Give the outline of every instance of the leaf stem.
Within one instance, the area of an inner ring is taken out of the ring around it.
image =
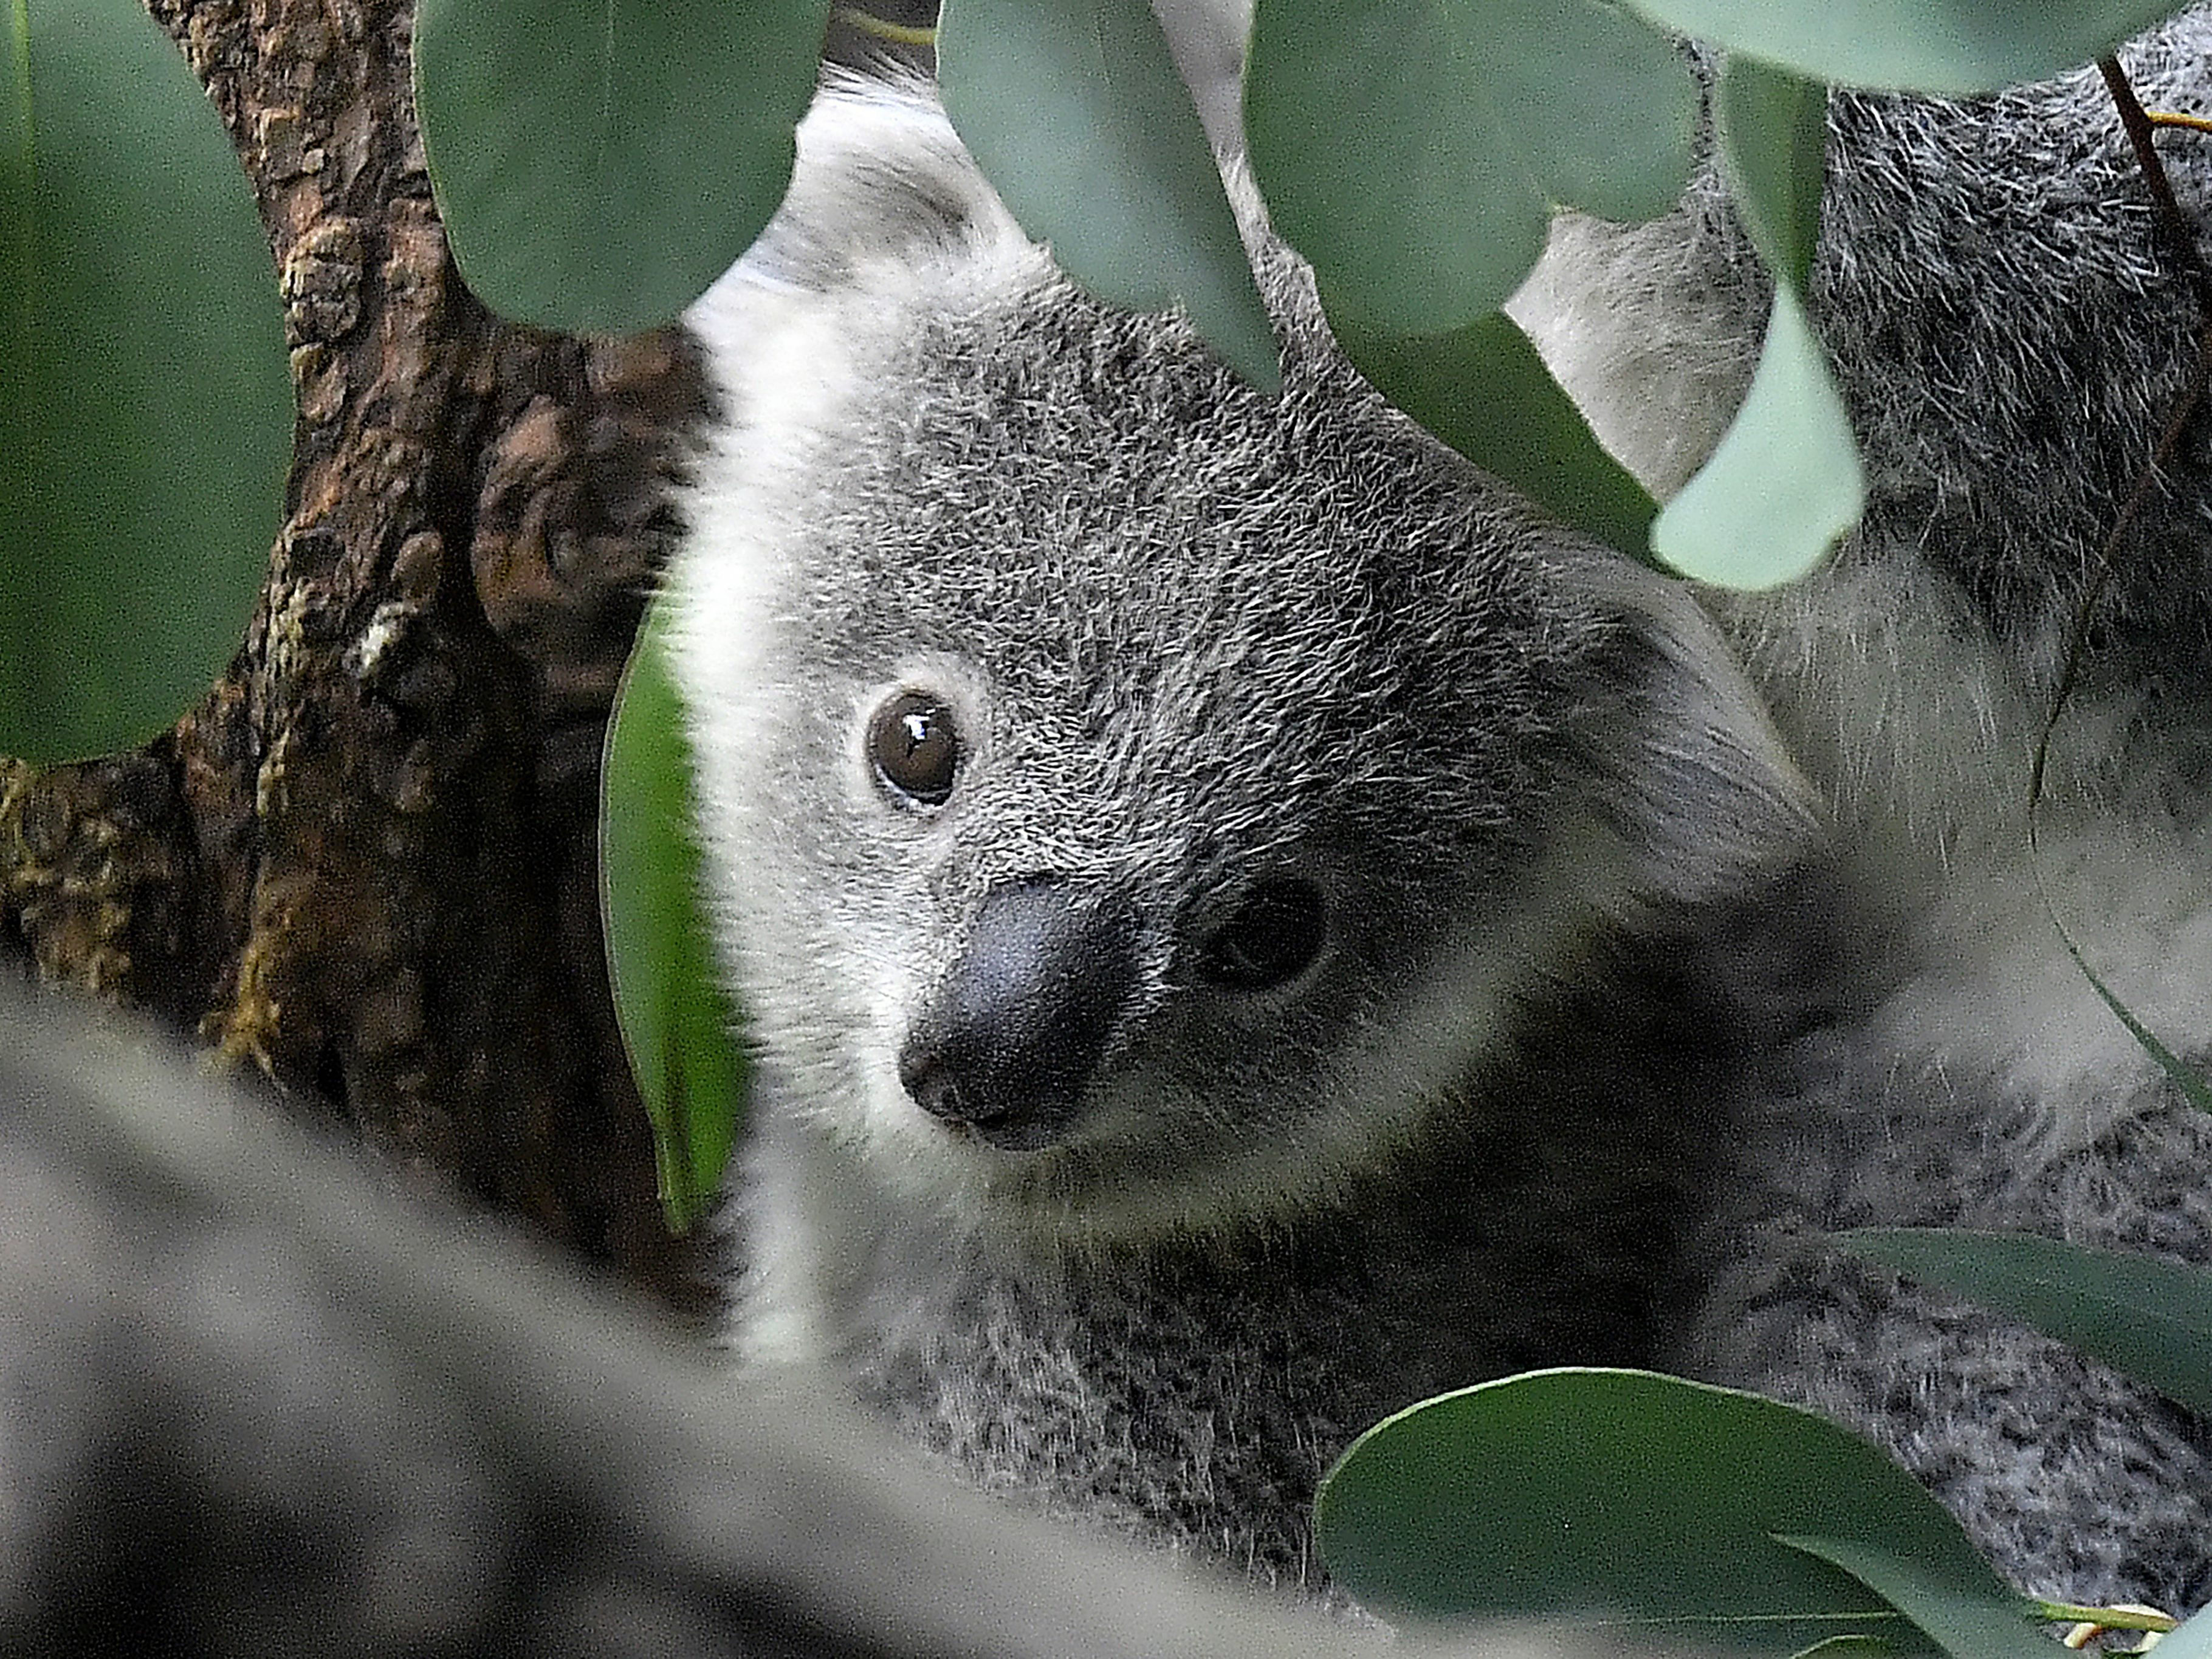
[[[934,47],[938,33],[933,26],[902,24],[886,20],[852,5],[837,5],[831,9],[832,19],[868,36],[894,45],[910,47]]]
[[[2089,1606],[2035,1600],[2032,1602],[2034,1618],[2056,1622],[2091,1624],[2104,1629],[2145,1631],[2162,1633],[2178,1628],[2180,1620],[2154,1608],[2138,1605]]]

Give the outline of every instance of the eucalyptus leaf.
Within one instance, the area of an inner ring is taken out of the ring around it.
[[[1772,271],[1802,295],[1807,289],[1818,244],[1821,193],[1824,186],[1828,88],[1743,58],[1724,61],[1714,82],[1711,99],[1717,157],[1746,232]]]
[[[218,118],[175,47],[134,0],[42,0],[0,9],[0,751],[46,763],[141,744],[178,717],[222,670],[242,641],[280,520],[295,413],[275,271],[250,189]]]
[[[2170,0],[1629,0],[1628,4],[1661,27],[1827,82],[1871,88],[1964,95],[2041,78],[2081,66],[2178,9]]]
[[[1502,305],[1536,261],[1553,210],[1572,206],[1617,222],[1651,218],[1673,209],[1689,176],[1699,90],[1677,46],[1630,15],[1592,0],[1258,0],[1246,73],[1245,114],[1251,161],[1278,230],[1313,264],[1338,315],[1398,334],[1438,334],[1464,326]]]
[[[627,333],[671,321],[738,258],[775,211],[788,182],[795,153],[793,130],[813,94],[829,0],[420,0],[414,26],[415,94],[434,189],[454,258],[469,286],[492,308],[515,320],[580,333]]]
[[[1565,1370],[1536,1372],[1449,1394],[1402,1412],[1360,1437],[1324,1481],[1316,1505],[1316,1537],[1328,1570],[1358,1598],[1386,1615],[1577,1618],[1666,1624],[1669,1636],[1711,1648],[1783,1655],[1835,1635],[1874,1634],[1911,1651],[1927,1649],[1908,1624],[1850,1575],[1777,1542],[1775,1534],[1856,1537],[1918,1562],[1933,1582],[1962,1596],[2001,1599],[2007,1592],[1952,1518],[1917,1482],[1872,1446],[1823,1418],[1753,1395],[1635,1370]]]
[[[1279,387],[1279,349],[1203,127],[1147,0],[945,0],[938,27],[939,81],[945,107],[963,143],[1028,234],[1050,245],[1058,264],[1097,299],[1127,310],[1152,311],[1179,305],[1212,349],[1250,384],[1269,392]]]
[[[1778,284],[1765,339],[1748,394],[1711,457],[1660,514],[1653,527],[1652,548],[1664,562],[1684,574],[1719,586],[1755,591],[1779,586],[1807,574],[1856,525],[1863,509],[1864,482],[1849,422],[1801,304],[1784,284]]]
[[[2011,1316],[2084,1351],[2203,1415],[2212,1415],[2212,1271],[2164,1260],[2098,1249],[2039,1237],[1935,1229],[1869,1229],[1839,1234],[1837,1241],[1854,1254]]]
[[[1889,1602],[1954,1659],[2048,1659],[2052,1644],[2033,1624],[2029,1603],[2005,1590],[1986,1595],[1947,1582],[1924,1570],[1919,1563],[1890,1551],[1851,1540],[1808,1536],[1786,1536],[1777,1540],[1844,1570]]]
[[[1443,336],[1411,337],[1369,329],[1350,318],[1332,320],[1333,331],[1350,361],[1390,401],[1477,465],[1518,489],[1563,521],[1635,558],[1650,562],[1649,532],[1657,506],[1638,482],[1601,447],[1577,406],[1553,379],[1527,336],[1504,313],[1495,313]]]
[[[1756,64],[1734,60],[1724,65],[1714,88],[1715,139],[1719,162],[1747,231],[1776,278],[1767,333],[1746,400],[1707,462],[1667,507],[1652,527],[1652,547],[1662,560],[1686,574],[1723,586],[1755,590],[1779,586],[1809,573],[1857,523],[1864,506],[1864,479],[1850,420],[1803,305],[1802,294],[1817,242],[1825,141],[1826,88]]]
[[[660,1194],[672,1231],[683,1232],[704,1212],[717,1188],[733,1141],[746,1085],[744,1062],[734,1039],[735,1012],[721,990],[700,903],[702,855],[691,832],[694,808],[691,757],[655,611],[640,631],[610,723],[602,777],[600,840],[602,901],[608,962],[617,1017],[635,1081],[653,1126]]]

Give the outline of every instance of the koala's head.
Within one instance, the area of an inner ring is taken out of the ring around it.
[[[980,1221],[1002,1218],[1086,1239],[1214,1224],[1315,1200],[1439,1112],[1511,1111],[1469,1092],[1533,988],[1565,972],[1597,933],[1711,897],[1790,854],[1807,826],[1803,797],[1755,702],[1685,593],[1548,524],[1382,404],[1334,352],[1301,268],[1279,248],[1260,253],[1285,362],[1279,399],[1242,384],[1174,317],[1118,314],[1084,297],[1017,228],[926,100],[882,90],[832,94],[802,129],[799,175],[777,226],[692,315],[721,376],[731,420],[706,460],[672,582],[677,662],[699,756],[712,902],[730,968],[784,1110],[843,1146],[880,1187]]]

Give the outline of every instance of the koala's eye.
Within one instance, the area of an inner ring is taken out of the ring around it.
[[[906,691],[890,699],[872,715],[867,732],[867,751],[879,777],[892,790],[922,805],[939,805],[950,797],[959,754],[957,732],[951,708],[941,699],[927,692]]]
[[[1321,890],[1310,880],[1286,878],[1261,884],[1203,942],[1198,961],[1199,972],[1209,983],[1234,991],[1265,991],[1288,982],[1305,969],[1319,953],[1325,934],[1324,904]]]

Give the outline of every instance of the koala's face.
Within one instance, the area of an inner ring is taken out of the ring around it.
[[[1203,1223],[1230,1199],[1314,1187],[1459,1082],[1525,964],[1496,947],[1540,860],[1560,742],[1603,626],[1548,591],[1538,533],[1411,429],[1358,400],[1348,374],[1304,369],[1280,404],[1234,382],[1178,325],[1111,315],[1057,284],[1020,304],[909,319],[907,346],[813,454],[812,486],[778,517],[754,616],[691,615],[690,630],[749,634],[739,719],[701,724],[711,787],[708,832],[754,1030],[792,1103],[899,1181],[951,1199],[1061,1214],[1086,1230]]]
[[[1621,850],[1633,807],[1591,805],[1602,750],[1664,697],[1644,624],[1594,597],[1593,562],[1379,403],[1328,346],[1310,299],[1287,293],[1285,392],[1265,398],[1224,371],[1178,321],[1112,313],[1078,295],[1018,233],[969,227],[924,254],[816,257],[822,290],[794,296],[787,276],[740,297],[744,322],[720,343],[734,423],[705,464],[691,540],[672,571],[679,673],[692,709],[716,917],[780,1111],[820,1130],[885,1186],[944,1208],[1094,1237],[1207,1225],[1324,1194],[1469,1088],[1503,1042],[1517,994],[1582,942],[1641,854]]]

